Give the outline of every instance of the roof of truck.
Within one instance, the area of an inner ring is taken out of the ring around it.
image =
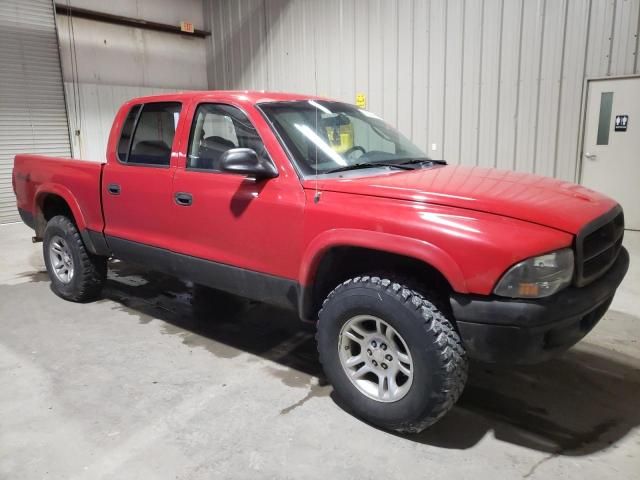
[[[184,101],[205,99],[218,100],[234,100],[253,104],[271,102],[315,99],[316,100],[329,100],[329,99],[313,95],[293,93],[247,90],[207,90],[203,91],[180,91],[173,93],[166,93],[135,98],[130,101],[137,103],[141,102],[181,100]]]

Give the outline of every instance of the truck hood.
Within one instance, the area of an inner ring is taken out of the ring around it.
[[[546,177],[529,174],[478,167],[454,166],[444,166],[407,171],[395,171],[378,175],[345,176],[341,178],[326,178],[318,181],[319,190],[381,197],[454,207],[485,212],[535,223],[575,234],[587,223],[609,211],[616,205],[615,201],[583,186]],[[307,180],[304,186],[310,189],[316,188],[315,181]]]

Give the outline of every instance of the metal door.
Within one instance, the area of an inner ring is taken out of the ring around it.
[[[588,82],[588,90],[581,175],[581,184],[601,192],[617,200],[625,210],[625,224],[628,229],[640,230],[640,76],[616,79],[592,80]]]

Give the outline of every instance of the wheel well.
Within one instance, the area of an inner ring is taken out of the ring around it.
[[[53,194],[48,194],[43,200],[41,208],[44,219],[48,221],[56,215],[62,215],[67,217],[72,220],[74,220],[72,211],[66,201],[60,196]]]
[[[37,230],[38,234],[41,236],[48,221],[55,216],[60,215],[67,217],[76,225],[76,222],[71,209],[64,198],[55,194],[46,194],[39,202],[39,214],[36,220]]]
[[[345,280],[360,275],[377,275],[399,281],[412,288],[422,292],[434,292],[442,299],[448,298],[448,294],[452,291],[452,287],[443,275],[432,266],[420,260],[410,257],[367,248],[345,246],[332,248],[323,255],[316,272],[303,313],[305,318],[315,318],[324,300],[331,290]]]

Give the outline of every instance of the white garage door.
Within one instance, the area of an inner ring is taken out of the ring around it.
[[[11,180],[11,174],[14,154],[25,152],[58,156],[70,156],[69,135],[52,0],[0,0],[0,224],[18,220]]]

